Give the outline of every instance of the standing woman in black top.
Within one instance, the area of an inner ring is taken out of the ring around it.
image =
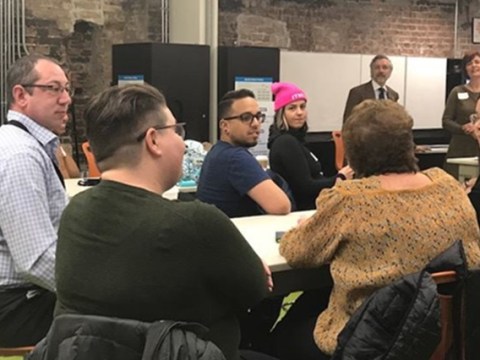
[[[332,187],[338,180],[352,179],[353,171],[349,166],[342,168],[335,177],[323,177],[320,161],[305,147],[305,137],[308,129],[307,120],[307,98],[305,93],[294,84],[285,82],[272,83],[272,92],[275,96],[274,108],[275,112],[274,124],[270,128],[268,146],[270,150],[269,159],[271,170],[279,174],[287,181],[293,194],[298,210],[304,210],[315,209],[315,200],[322,189]]]

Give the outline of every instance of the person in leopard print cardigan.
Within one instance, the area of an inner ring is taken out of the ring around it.
[[[443,170],[436,168],[419,171],[414,153],[414,145],[412,131],[413,121],[403,107],[391,101],[366,100],[355,108],[349,121],[344,125],[343,132],[347,159],[356,174],[357,179],[340,182],[330,189],[322,190],[316,201],[317,208],[314,215],[286,233],[280,241],[280,252],[286,259],[289,265],[295,268],[311,268],[329,264],[334,284],[327,306],[308,318],[291,320],[286,315],[284,324],[280,324],[280,347],[277,352],[282,360],[292,358],[319,359],[334,352],[337,342],[337,336],[356,309],[376,290],[385,286],[408,274],[421,270],[428,262],[459,239],[463,240],[469,268],[480,266],[479,230],[475,212],[460,184]],[[313,340],[304,339],[293,345],[290,340],[299,338],[291,335],[305,330],[309,325]],[[282,354],[284,348],[294,348],[296,353],[291,356]],[[302,312],[297,309],[292,314],[307,313],[312,314],[312,308]]]

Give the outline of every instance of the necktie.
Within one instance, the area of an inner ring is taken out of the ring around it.
[[[385,89],[382,87],[381,87],[378,89],[379,93],[379,99],[383,100],[386,99],[385,93]]]

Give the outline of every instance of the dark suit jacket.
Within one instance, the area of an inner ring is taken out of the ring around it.
[[[367,99],[376,99],[372,83],[372,81],[368,82],[355,87],[350,90],[344,112],[343,122],[344,124],[346,120],[350,115],[353,107]],[[398,93],[391,88],[386,85],[387,91],[387,98],[394,101],[398,101],[399,97]]]

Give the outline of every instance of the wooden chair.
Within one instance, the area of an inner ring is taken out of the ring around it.
[[[0,348],[0,356],[10,357],[15,356],[20,356],[24,357],[33,351],[34,347],[35,346],[25,346],[23,347],[4,348]]]
[[[82,143],[82,149],[86,158],[88,167],[89,177],[100,177],[101,173],[96,164],[95,158],[92,152],[91,151],[88,141]]]
[[[454,286],[458,281],[456,271],[443,271],[441,272],[432,273],[432,276],[438,287],[440,306],[441,338],[440,342],[437,347],[430,360],[443,360],[447,359],[447,355],[454,344],[454,308],[453,303],[454,301],[452,291],[443,291],[442,285],[450,285]],[[461,354],[460,360],[464,360],[464,354],[463,333],[458,338],[462,343],[457,346]],[[462,320],[458,322],[462,324]],[[462,331],[462,326],[461,327],[460,331]]]
[[[332,137],[334,142],[335,148],[335,166],[337,170],[339,170],[345,166],[345,156],[344,145],[341,131],[339,130],[334,130],[336,131],[332,131]]]

